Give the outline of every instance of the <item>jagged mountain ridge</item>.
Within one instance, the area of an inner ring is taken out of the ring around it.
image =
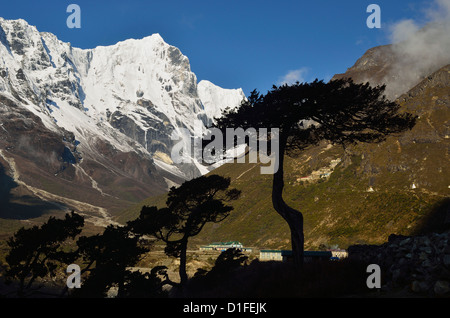
[[[0,136],[1,162],[5,175],[12,176],[11,159],[14,160],[21,179],[29,187],[67,198],[117,210],[127,202],[134,202],[148,196],[166,191],[169,187],[209,171],[194,161],[190,164],[174,165],[170,158],[171,147],[177,142],[171,139],[172,133],[184,128],[193,129],[195,120],[200,119],[206,124],[221,114],[224,107],[236,107],[245,97],[241,89],[223,89],[207,81],[197,82],[197,78],[190,68],[189,59],[177,48],[166,43],[158,33],[138,40],[129,39],[110,46],[102,46],[91,49],[79,49],[61,41],[53,34],[39,31],[24,20],[6,20],[0,17]]]

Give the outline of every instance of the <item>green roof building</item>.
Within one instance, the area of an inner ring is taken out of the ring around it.
[[[208,245],[202,246],[201,245],[200,250],[207,251],[224,251],[230,248],[235,248],[244,251],[250,251],[252,250],[248,248],[244,248],[243,244],[237,241],[231,241],[229,242],[215,242]]]

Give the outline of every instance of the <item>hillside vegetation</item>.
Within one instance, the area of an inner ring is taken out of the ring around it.
[[[416,126],[411,130],[399,136],[392,136],[380,144],[360,144],[346,148],[324,144],[306,150],[296,158],[287,158],[285,165],[285,201],[303,213],[305,229],[305,249],[318,249],[336,247],[345,248],[353,244],[379,244],[386,241],[390,233],[410,235],[425,231],[436,225],[443,223],[450,193],[449,149],[450,115],[448,88],[450,84],[450,67],[446,66],[431,75],[398,99],[403,111],[407,111],[419,116]],[[228,163],[216,169],[211,173],[232,178],[231,186],[243,191],[241,198],[233,203],[234,209],[229,217],[221,223],[208,226],[193,240],[193,244],[205,244],[215,241],[241,241],[244,245],[259,248],[290,248],[290,232],[286,223],[273,209],[271,200],[272,176],[260,174],[259,164]],[[118,221],[123,223],[137,217],[142,205],[156,205],[162,207],[165,203],[165,195],[147,199],[120,214]]]

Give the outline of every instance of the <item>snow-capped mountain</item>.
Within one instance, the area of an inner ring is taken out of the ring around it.
[[[53,179],[47,182],[58,184],[57,178],[68,180],[78,187],[84,184],[94,192],[124,199],[118,194],[137,188],[133,195],[138,199],[204,173],[195,163],[178,165],[174,164],[170,157],[172,146],[177,142],[171,139],[172,133],[184,128],[193,131],[195,121],[199,119],[206,125],[219,116],[225,107],[237,107],[245,97],[241,89],[223,89],[207,81],[198,81],[196,75],[191,71],[189,60],[179,49],[166,43],[158,33],[138,40],[129,39],[110,46],[100,46],[93,49],[79,49],[59,40],[51,33],[41,32],[23,20],[6,20],[0,17],[0,123],[1,127],[0,146],[3,150],[0,162],[8,168],[7,158],[13,158],[19,161],[29,160],[36,168],[51,174]],[[53,144],[38,143],[35,136],[41,136],[41,140],[52,136]],[[27,185],[38,183],[36,179],[22,173]],[[26,126],[33,126],[30,131],[18,129],[18,122]],[[141,188],[137,182],[151,185]],[[27,170],[17,163],[18,170]]]
[[[241,89],[233,89],[233,90],[221,88],[214,84],[206,80],[203,80],[198,83],[198,95],[202,102],[204,106],[204,112],[207,118],[216,118],[221,116],[223,110],[227,107],[234,107],[242,102],[244,96]]]

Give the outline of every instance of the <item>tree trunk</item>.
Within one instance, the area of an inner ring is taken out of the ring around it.
[[[180,283],[181,287],[185,286],[186,283],[188,279],[186,270],[187,252],[187,239],[185,239],[181,242],[180,261],[179,273],[180,277]]]
[[[283,167],[284,161],[284,153],[287,141],[285,136],[280,135],[279,154],[277,159],[278,161],[278,169],[274,174],[273,178],[272,199],[273,207],[285,220],[288,224],[291,232],[291,236],[292,254],[295,267],[299,269],[303,267],[304,244],[303,223],[303,217],[301,213],[287,205],[284,201],[282,195],[284,184],[284,171]]]
[[[117,298],[123,298],[125,297],[124,293],[124,289],[125,285],[124,281],[125,279],[124,274],[123,272],[120,278],[120,281],[118,283],[118,289]]]

